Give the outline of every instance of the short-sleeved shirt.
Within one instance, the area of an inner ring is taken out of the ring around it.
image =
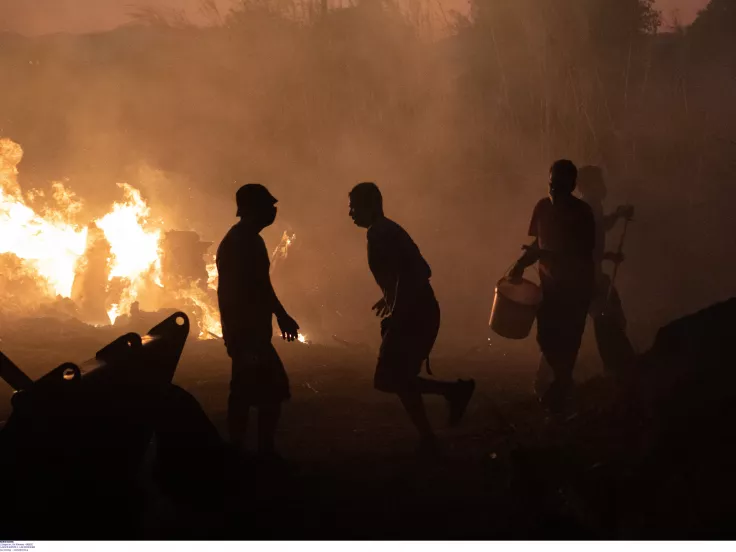
[[[398,302],[394,306],[394,314],[407,310],[413,310],[420,303],[433,297],[429,280],[431,276],[431,268],[423,257],[418,247],[406,231],[398,224],[388,218],[382,217],[369,228],[367,233],[368,259],[370,269],[387,302],[392,305],[396,298],[397,286],[401,281],[401,291],[398,295]]]
[[[572,195],[567,201],[559,201],[555,204],[548,198],[541,199],[534,209],[530,224],[529,235],[537,238],[540,249],[555,253],[554,258],[540,260],[540,273],[543,288],[588,293],[593,285],[594,267],[593,253],[596,243],[596,225],[590,205]]]
[[[229,350],[236,342],[259,343],[270,342],[272,335],[272,323],[273,305],[270,300],[271,294],[269,269],[270,261],[264,241],[259,234],[241,222],[233,226],[219,245],[216,260],[218,272],[218,299],[225,342]]]

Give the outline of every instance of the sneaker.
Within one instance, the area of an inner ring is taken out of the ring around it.
[[[469,380],[459,380],[456,384],[455,388],[447,398],[449,403],[449,426],[457,426],[463,417],[475,389],[475,381],[471,379]]]

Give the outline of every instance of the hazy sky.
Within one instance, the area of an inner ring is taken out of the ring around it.
[[[666,20],[671,20],[675,14],[682,24],[689,24],[696,16],[699,10],[703,9],[707,4],[709,0],[655,0],[658,9],[662,11]]]
[[[58,32],[79,32],[109,29],[124,23],[136,6],[147,5],[159,7],[188,9],[191,15],[196,16],[197,8],[200,4],[200,0],[0,0],[0,31],[14,31],[26,34],[38,34]],[[656,0],[656,4],[668,20],[676,12],[681,23],[690,23],[698,12],[709,0]],[[215,0],[223,10],[235,0]],[[438,0],[443,4],[451,6],[460,0]]]

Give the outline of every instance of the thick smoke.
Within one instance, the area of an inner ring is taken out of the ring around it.
[[[649,2],[633,0],[476,0],[468,16],[419,3],[403,5],[367,0],[350,7],[326,10],[322,3],[247,2],[232,14],[206,11],[217,25],[198,28],[184,18],[143,13],[131,25],[101,34],[30,37],[0,34],[0,65],[6,78],[0,90],[0,132],[23,145],[22,186],[36,188],[53,179],[67,178],[92,211],[106,208],[116,196],[116,181],[139,186],[155,211],[175,228],[198,231],[205,240],[218,242],[234,219],[233,194],[239,183],[262,182],[280,199],[278,221],[265,235],[272,249],[286,228],[298,238],[274,280],[286,303],[308,331],[325,340],[334,332],[348,339],[375,340],[376,326],[369,309],[379,293],[366,267],[364,234],[347,217],[347,191],[358,181],[375,180],[384,192],[387,214],[408,228],[431,264],[444,318],[440,347],[464,347],[484,340],[494,284],[520,253],[533,203],[546,193],[547,167],[558,156],[604,167],[609,187],[608,208],[627,201],[637,206],[636,220],[629,229],[619,283],[635,341],[643,347],[660,323],[734,293],[729,251],[735,131],[733,59],[733,26],[704,13],[689,30],[655,34],[659,22]],[[620,227],[611,234],[610,248],[615,245]]]

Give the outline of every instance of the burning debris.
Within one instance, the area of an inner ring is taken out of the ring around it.
[[[174,230],[166,232],[161,244],[161,254],[162,270],[164,277],[163,286],[171,288],[189,287],[195,285],[206,291],[208,287],[210,276],[209,269],[203,260],[208,250],[212,246],[212,242],[202,242],[196,232]]]
[[[32,190],[24,195],[17,180],[17,167],[23,156],[22,146],[4,137],[0,142],[0,240],[0,296],[3,314],[21,316],[60,313],[94,326],[138,324],[165,310],[184,310],[197,323],[192,328],[200,339],[212,339],[222,335],[216,294],[218,275],[213,256],[207,254],[212,242],[203,242],[195,232],[165,229],[164,221],[154,216],[139,190],[128,184],[118,184],[123,194],[123,201],[115,202],[105,215],[91,222],[79,221],[83,203],[61,183],[52,183],[53,196],[47,199],[43,191]],[[282,240],[273,252],[272,269],[285,259],[296,236],[285,231]],[[309,343],[308,337],[299,334],[299,342]],[[46,203],[41,208],[33,208],[42,201]]]
[[[79,220],[82,202],[61,183],[53,183],[53,197],[46,198],[43,192],[34,190],[24,195],[17,181],[18,167],[23,155],[22,147],[9,139],[0,139],[0,265],[4,269],[0,287],[5,314],[27,315],[47,310],[49,305],[63,300],[75,306],[74,312],[81,321],[94,325],[114,324],[120,316],[129,315],[135,303],[137,313],[143,309],[152,312],[168,308],[181,308],[190,312],[197,323],[199,338],[211,338],[210,332],[221,333],[213,283],[214,279],[205,264],[204,256],[211,243],[201,242],[194,232],[164,231],[164,222],[151,216],[151,210],[139,191],[128,184],[118,184],[123,193],[123,200],[115,203],[104,216],[85,224]],[[46,202],[42,208],[34,208],[41,200]]]
[[[69,215],[77,211],[73,196],[67,193],[56,193],[54,199],[59,208],[49,209],[39,215],[24,199],[17,181],[17,165],[22,157],[22,150],[18,144],[6,139],[0,139],[0,233],[2,240],[0,247],[0,255],[11,254],[18,258],[25,275],[36,274],[45,294],[50,298],[70,296],[77,264],[86,250],[87,228],[70,224]],[[41,196],[34,194],[28,199],[32,200]],[[55,189],[59,191],[63,185],[59,184]]]

